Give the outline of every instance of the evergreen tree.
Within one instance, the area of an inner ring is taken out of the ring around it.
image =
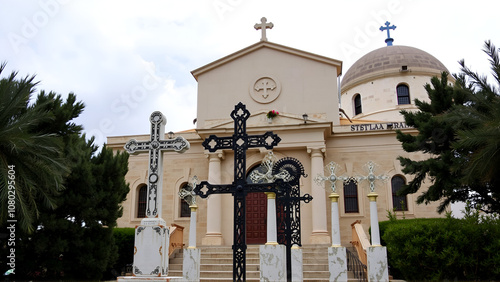
[[[19,194],[16,204],[16,218],[22,221],[24,216],[24,228],[16,231],[16,279],[100,279],[105,271],[113,265],[117,257],[117,251],[113,237],[113,229],[116,225],[116,221],[122,214],[121,202],[125,200],[129,188],[125,181],[125,175],[128,169],[128,153],[115,153],[104,146],[99,152],[92,137],[89,141],[82,132],[82,127],[72,122],[83,110],[84,106],[82,102],[77,102],[75,94],[70,93],[65,101],[56,93],[40,91],[34,103],[29,106],[29,100],[34,89],[33,77],[17,80],[14,72],[9,79],[0,80],[0,160],[6,164],[14,164],[16,169],[16,190]],[[2,240],[0,247],[0,274],[6,271],[6,243]],[[2,202],[2,215],[0,227],[5,226],[7,205]],[[0,184],[8,183],[3,177],[8,173],[2,166]],[[0,195],[4,194],[6,186],[0,186]],[[24,214],[18,208],[22,209],[25,202],[27,207]]]
[[[427,154],[428,158],[421,161],[417,161],[404,157],[399,158],[403,168],[403,172],[416,176],[413,180],[401,190],[400,194],[405,195],[418,192],[424,181],[430,179],[432,183],[429,188],[417,197],[417,203],[427,203],[435,201],[441,201],[437,211],[443,212],[450,203],[461,201],[470,201],[478,208],[488,212],[500,212],[500,206],[497,189],[500,172],[498,153],[500,114],[500,102],[497,88],[488,85],[486,77],[481,77],[467,69],[461,60],[462,69],[460,74],[454,75],[456,81],[453,87],[448,84],[447,74],[443,73],[440,79],[433,77],[430,84],[425,85],[430,102],[415,100],[419,112],[401,111],[407,124],[418,130],[418,135],[407,134],[397,131],[397,139],[402,142],[403,149],[408,152],[422,152]],[[489,56],[497,83],[500,72],[499,61],[496,48],[487,41],[485,51]]]

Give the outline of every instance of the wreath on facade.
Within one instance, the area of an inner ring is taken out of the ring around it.
[[[268,117],[266,118],[271,118],[271,119],[279,115],[279,112],[274,110],[269,111],[266,115]]]

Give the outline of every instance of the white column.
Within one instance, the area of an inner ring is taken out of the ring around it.
[[[208,198],[207,203],[207,232],[205,236],[202,240],[202,245],[222,245],[223,243],[221,228],[222,216],[222,194],[213,194]],[[208,181],[211,184],[221,184],[221,161],[224,157],[223,152],[212,153],[206,154],[209,160],[209,164]]]
[[[332,237],[332,247],[334,247],[341,246],[340,227],[339,221],[338,200],[340,196],[336,193],[334,192],[329,195],[329,197],[331,200],[331,227],[332,233],[331,231]]]
[[[328,257],[329,265],[330,277],[329,281],[348,281],[347,268],[347,259],[346,248],[341,246],[340,228],[338,206],[339,194],[333,192],[328,196],[331,200],[331,216],[332,242],[332,246],[328,248]]]
[[[264,192],[267,196],[267,241],[266,245],[276,245],[278,244],[277,239],[277,231],[276,210],[276,205],[275,201],[276,197],[276,194],[272,192]]]
[[[367,195],[369,199],[370,203],[370,213],[371,235],[371,245],[374,246],[381,246],[379,227],[378,216],[377,206],[376,202],[378,195],[378,194],[372,192]]]
[[[326,198],[325,191],[321,186],[314,184],[314,177],[311,177],[310,180],[311,193],[313,198],[312,207],[312,225],[311,244],[323,244],[330,243],[330,238],[328,234],[327,228],[326,205]],[[311,171],[310,175],[314,175],[323,174],[324,165],[323,154],[325,150],[324,148],[308,148],[308,151],[311,155]]]
[[[189,244],[188,248],[196,248],[196,237],[197,231],[196,227],[197,215],[197,208],[198,208],[196,204],[190,206],[191,212],[190,224],[189,237]]]
[[[196,204],[190,205],[191,211],[190,225],[189,236],[189,247],[183,250],[183,277],[182,281],[199,281],[200,279],[201,250],[196,247],[196,228],[197,208],[198,208]]]
[[[371,235],[371,246],[368,247],[367,252],[367,260],[368,282],[382,282],[389,281],[387,262],[387,252],[386,247],[381,246],[380,239],[378,216],[376,201],[378,194],[371,192],[368,196],[370,203],[370,213]]]

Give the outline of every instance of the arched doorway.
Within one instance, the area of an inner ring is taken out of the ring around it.
[[[267,241],[267,196],[262,192],[260,193],[249,193],[246,197],[246,244],[265,244]],[[256,166],[248,172],[247,177],[247,183],[254,183],[249,176],[252,172],[256,170],[262,173],[262,166]]]

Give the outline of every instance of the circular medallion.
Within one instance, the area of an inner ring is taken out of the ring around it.
[[[158,180],[158,175],[154,173],[150,175],[149,178],[149,182],[152,183],[156,183]]]
[[[253,100],[260,103],[269,103],[277,99],[280,94],[281,90],[281,85],[278,80],[271,76],[262,76],[251,82],[249,89],[249,93]]]
[[[150,118],[151,123],[156,124],[158,124],[162,122],[163,120],[163,116],[161,112],[157,111],[156,111],[154,112],[153,112]]]

